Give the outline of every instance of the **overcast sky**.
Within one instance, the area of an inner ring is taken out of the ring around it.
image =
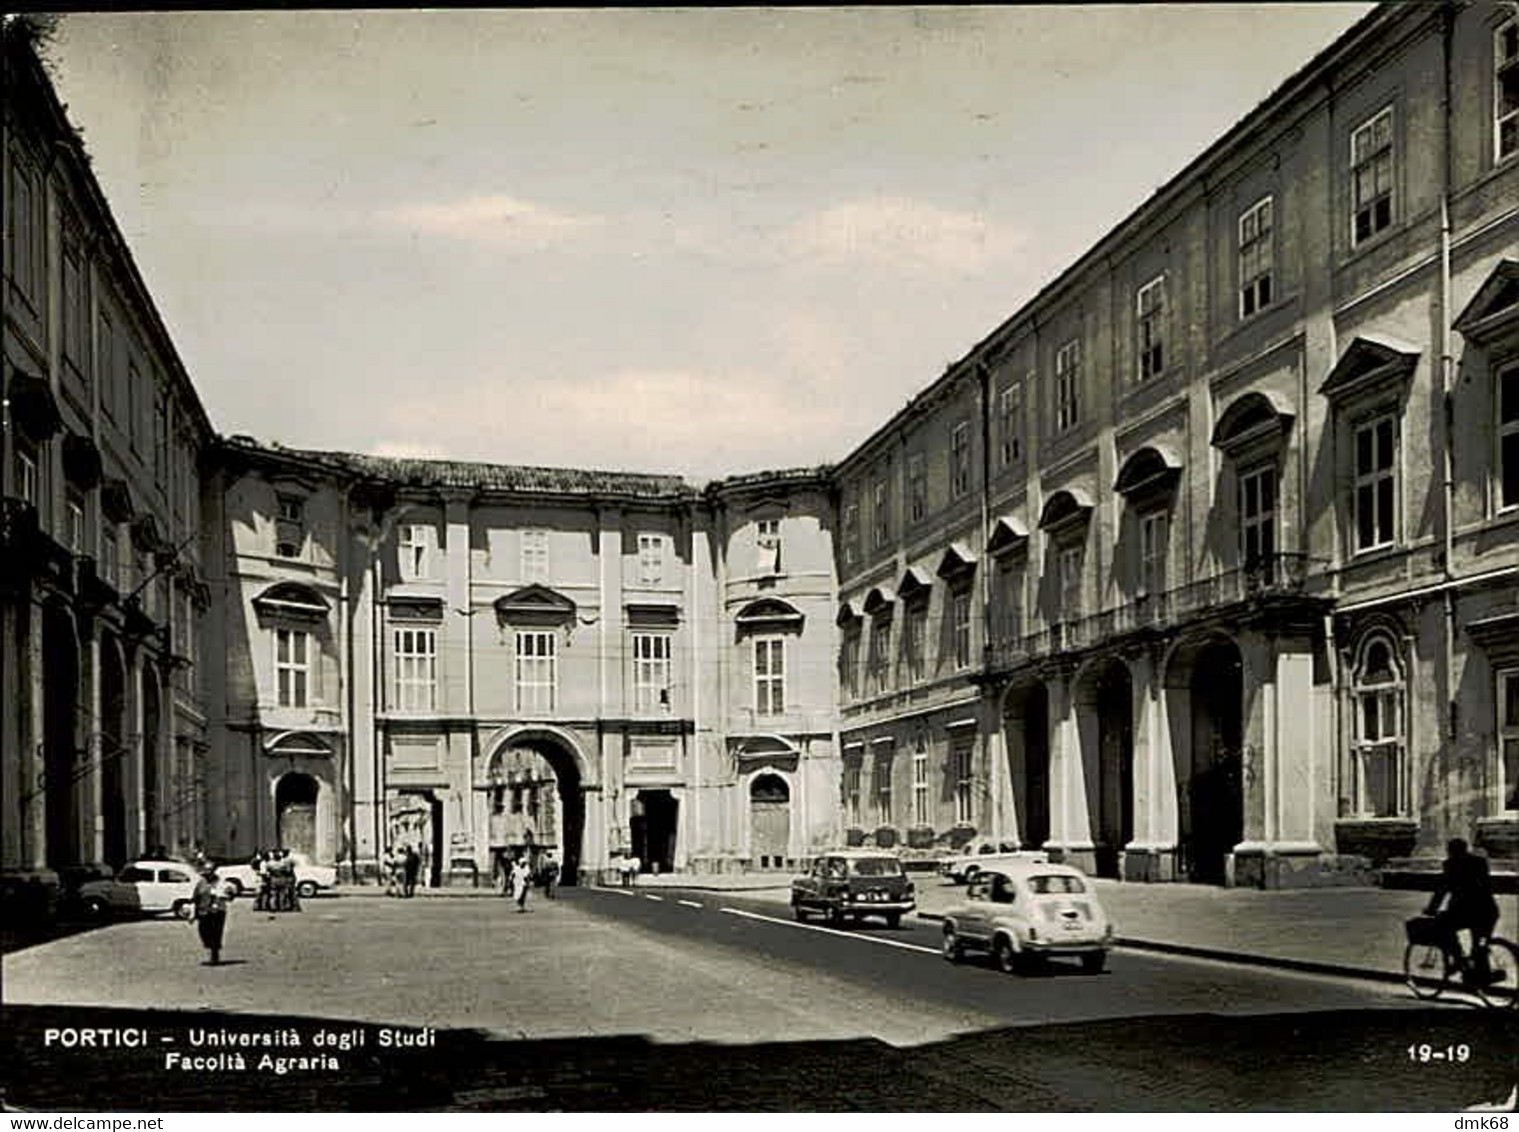
[[[1316,3],[1261,6],[649,10],[68,15],[54,50],[59,87],[138,264],[217,429],[296,446],[709,476],[838,460],[1370,6]]]

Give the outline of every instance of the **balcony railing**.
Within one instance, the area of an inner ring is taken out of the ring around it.
[[[1006,667],[1030,660],[1086,649],[1111,639],[1149,629],[1171,628],[1212,611],[1264,597],[1297,595],[1303,591],[1315,560],[1304,554],[1278,553],[1189,582],[1158,594],[1145,595],[1093,615],[1057,623],[1019,638],[992,642],[986,649],[987,665],[992,668]]]

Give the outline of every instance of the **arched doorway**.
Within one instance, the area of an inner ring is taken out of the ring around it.
[[[1191,880],[1203,883],[1224,883],[1228,856],[1243,837],[1243,664],[1238,648],[1231,642],[1215,638],[1198,652],[1191,672],[1191,759],[1184,796],[1182,831],[1183,863]]]
[[[76,731],[79,715],[79,650],[73,622],[62,610],[51,604],[43,612],[42,662],[43,666],[43,773],[45,860],[52,868],[79,862],[79,747]]]
[[[575,885],[581,865],[586,822],[586,806],[582,777],[576,756],[556,737],[536,735],[513,738],[510,744],[498,750],[492,758],[488,774],[491,797],[489,832],[493,862],[498,869],[503,858],[526,846],[525,834],[532,833],[531,850],[533,855],[552,848],[559,858],[561,885]]]
[[[1036,682],[1010,690],[1004,706],[1004,728],[1020,845],[1025,848],[1040,848],[1050,839],[1049,718],[1049,700],[1046,685]]]
[[[630,819],[630,842],[635,857],[642,861],[647,870],[658,873],[673,872],[678,828],[678,802],[668,789],[640,789],[632,800]]]
[[[1087,806],[1094,846],[1094,869],[1097,876],[1118,878],[1122,851],[1133,838],[1133,760],[1132,681],[1128,666],[1115,657],[1087,674],[1080,684],[1079,731],[1082,749],[1082,764],[1087,790]]]
[[[778,869],[787,867],[790,833],[790,789],[784,778],[774,772],[755,776],[750,786],[750,858],[752,866],[759,869]]]
[[[105,862],[114,868],[122,867],[128,859],[128,811],[126,789],[127,749],[125,745],[126,727],[125,714],[127,705],[125,668],[119,646],[110,638],[102,640],[100,649],[101,693],[101,777],[103,832],[103,854]]]
[[[320,786],[315,777],[299,772],[290,772],[280,777],[275,790],[276,834],[279,846],[315,860],[317,856],[317,805]]]
[[[143,712],[142,727],[142,789],[145,843],[150,856],[168,856],[168,850],[161,825],[162,809],[160,803],[162,753],[160,747],[160,735],[162,714],[160,693],[156,670],[150,665],[144,665],[141,676]]]

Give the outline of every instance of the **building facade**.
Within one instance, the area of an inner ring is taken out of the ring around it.
[[[1448,836],[1467,836],[1498,858],[1514,858],[1519,812],[1519,206],[1519,30],[1511,4],[1382,6],[1302,70],[840,464],[841,737],[849,837],[932,849],[970,842],[1046,847],[1107,876],[1276,885],[1327,883],[1409,857],[1438,857]]]
[[[188,852],[205,834],[204,782],[208,761],[198,644],[209,595],[202,570],[200,465],[215,435],[89,168],[89,161],[28,42],[6,26],[0,184],[4,184],[3,411],[0,445],[0,872],[21,876],[99,862],[117,864],[151,850]]]

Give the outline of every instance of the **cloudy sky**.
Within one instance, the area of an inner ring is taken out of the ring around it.
[[[58,83],[122,229],[217,428],[296,446],[709,476],[837,460],[1368,8],[1368,4],[1213,6],[266,13],[69,15],[54,50]]]

